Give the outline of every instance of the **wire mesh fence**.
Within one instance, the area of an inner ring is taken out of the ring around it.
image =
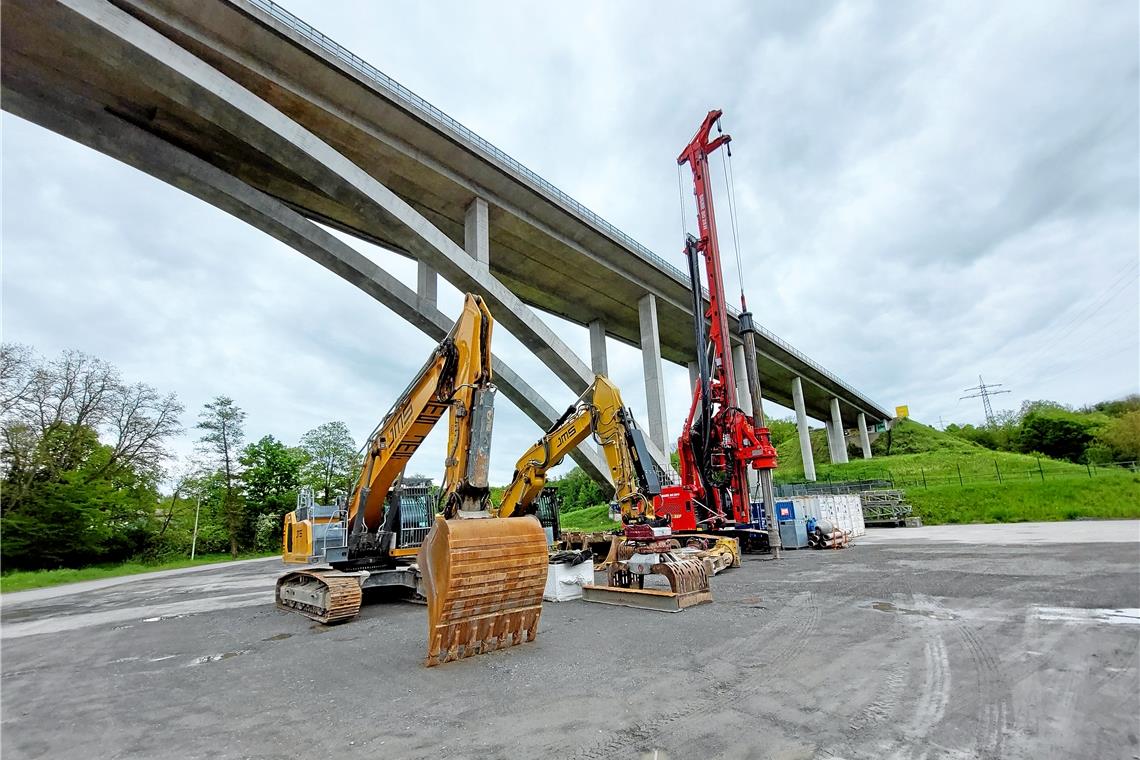
[[[1012,483],[1041,482],[1062,479],[1103,477],[1127,472],[1136,473],[1140,467],[1135,460],[1108,463],[1079,465],[1038,458],[1032,463],[1013,463],[994,458],[991,467],[974,459],[964,463],[956,461],[952,467],[922,467],[900,471],[884,467],[879,478],[858,480],[836,479],[829,473],[823,475],[816,481],[777,484],[777,495],[797,495],[819,493],[857,493],[874,488],[927,488],[985,483]]]

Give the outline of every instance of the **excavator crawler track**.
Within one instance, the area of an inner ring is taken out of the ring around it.
[[[358,573],[346,573],[331,569],[307,569],[287,573],[278,579],[276,587],[276,604],[278,608],[298,612],[320,623],[328,625],[346,621],[356,616],[360,610],[362,598],[362,581],[366,574]]]

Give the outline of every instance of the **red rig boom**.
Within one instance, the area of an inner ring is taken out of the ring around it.
[[[762,470],[766,512],[772,509],[770,470],[776,467],[776,454],[763,420],[758,375],[751,370],[748,377],[756,418],[746,414],[739,406],[732,358],[724,283],[707,157],[732,139],[726,133],[709,140],[714,125],[719,131],[720,110],[711,111],[677,160],[679,165],[689,164],[693,175],[699,237],[686,234],[685,249],[693,295],[694,330],[699,374],[688,416],[678,443],[681,485],[664,486],[654,508],[657,518],[668,517],[673,531],[707,531],[739,535],[747,546],[762,542],[768,537],[760,531],[760,517],[752,508],[747,469]],[[742,291],[739,327],[745,343],[747,361],[755,365],[754,324]],[[705,263],[709,303],[706,311],[703,303],[700,258]],[[775,530],[769,514],[767,528]]]

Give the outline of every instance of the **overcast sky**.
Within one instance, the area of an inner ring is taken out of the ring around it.
[[[924,423],[981,422],[981,402],[957,400],[980,375],[1013,391],[994,400],[999,409],[1042,397],[1077,405],[1137,392],[1140,373],[1138,23],[1136,2],[772,3],[668,3],[390,3],[287,1],[286,7],[471,128],[666,258],[683,265],[676,156],[709,108],[720,107],[732,135],[745,289],[757,320],[888,408],[903,403]],[[3,123],[3,339],[30,344],[48,356],[73,347],[116,363],[126,376],[177,393],[187,407],[181,453],[191,450],[197,411],[214,395],[226,393],[248,412],[248,439],[271,433],[291,444],[321,421],[345,419],[360,443],[427,357],[432,341],[335,276],[226,214],[110,159],[6,114]],[[492,474],[501,483],[539,430],[500,396]],[[573,401],[568,390],[500,328],[495,348],[559,409]],[[639,353],[610,341],[610,370],[643,423],[645,410]],[[675,440],[688,407],[686,369],[666,368],[670,437]],[[439,476],[443,434],[437,432],[413,462],[412,470]],[[414,264],[352,241],[414,288]],[[587,330],[549,317],[572,347],[588,359]],[[457,312],[459,292],[441,285],[441,310]],[[721,197],[722,248],[732,256],[726,205]],[[726,266],[730,293],[740,286],[731,257]]]

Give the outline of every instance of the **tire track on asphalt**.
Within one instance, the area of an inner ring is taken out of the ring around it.
[[[803,602],[795,606],[785,605],[764,629],[775,629],[767,638],[785,642],[762,662],[742,665],[736,668],[732,678],[706,682],[706,687],[697,692],[682,706],[622,729],[618,729],[587,747],[578,747],[570,757],[580,760],[606,760],[631,749],[646,750],[651,742],[656,743],[670,725],[696,714],[707,714],[725,706],[731,702],[754,694],[766,687],[769,680],[786,672],[803,653],[802,640],[816,630],[819,620],[819,609],[813,592],[807,591],[796,596]],[[739,657],[754,651],[755,647],[742,637],[717,657]],[[552,745],[547,748],[552,757],[566,750],[565,745]],[[750,672],[764,667],[763,680],[757,682]],[[778,631],[785,627],[792,630],[785,634]],[[789,619],[785,623],[779,619],[786,614]]]
[[[953,631],[960,639],[975,673],[977,689],[973,698],[962,698],[976,703],[977,723],[978,727],[974,748],[977,758],[1001,758],[1005,738],[1012,728],[1010,721],[1013,715],[1012,694],[1010,685],[990,646],[974,628],[935,599],[924,595],[915,595],[916,603],[945,616],[950,621]]]

